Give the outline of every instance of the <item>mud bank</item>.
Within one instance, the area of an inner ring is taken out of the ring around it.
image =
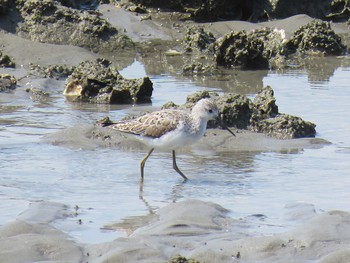
[[[349,248],[350,230],[350,214],[346,212],[334,211],[317,214],[312,205],[300,204],[293,204],[286,206],[285,211],[290,220],[298,222],[298,226],[293,230],[272,236],[257,236],[247,231],[252,223],[248,218],[233,218],[228,215],[229,211],[217,204],[195,200],[189,200],[168,205],[152,215],[148,215],[148,222],[140,227],[137,220],[109,226],[109,228],[123,228],[131,233],[128,238],[118,238],[111,242],[93,245],[74,242],[67,234],[53,226],[56,222],[64,220],[68,217],[76,217],[79,222],[79,217],[75,209],[59,203],[45,202],[33,203],[28,210],[19,215],[16,220],[0,228],[1,246],[0,256],[4,262],[26,262],[30,261],[65,262],[165,262],[180,255],[202,262],[296,262],[316,261],[324,263],[339,262],[346,262],[350,254]],[[71,223],[71,228],[79,228],[81,224]]]

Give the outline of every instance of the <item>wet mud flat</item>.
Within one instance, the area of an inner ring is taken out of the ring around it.
[[[88,245],[75,242],[66,234],[52,226],[55,221],[74,216],[75,210],[63,204],[48,202],[34,203],[13,222],[1,227],[0,232],[2,249],[0,254],[4,262],[24,262],[28,261],[69,262],[166,262],[170,258],[176,259],[180,262],[187,260],[191,262],[252,262],[261,261],[286,262],[302,262],[313,260],[324,263],[333,262],[346,262],[350,252],[347,243],[350,233],[349,221],[350,217],[349,213],[340,211],[331,211],[317,215],[312,206],[298,205],[287,207],[287,213],[290,218],[299,220],[300,224],[297,228],[278,235],[257,237],[247,233],[246,229],[251,226],[243,219],[233,219],[227,215],[227,210],[218,204],[196,200],[189,200],[169,205],[159,210],[142,223],[148,222],[145,226],[134,229],[137,221],[111,226],[109,228],[129,228],[133,233],[127,238],[120,238],[113,241],[100,244]]]
[[[30,99],[43,102],[50,96],[62,96],[68,85],[78,98],[74,103],[115,103],[116,94],[123,94],[127,102],[151,99],[151,89],[149,81],[145,93],[130,93],[126,97],[127,89],[135,90],[135,81],[127,82],[117,71],[132,63],[135,58],[143,62],[148,74],[165,73],[179,75],[186,74],[196,80],[197,76],[215,77],[216,73],[230,78],[228,82],[236,83],[235,74],[227,73],[234,68],[247,69],[251,67],[284,69],[291,65],[308,66],[304,56],[313,53],[320,57],[324,51],[339,56],[345,54],[349,40],[349,31],[346,23],[329,24],[317,21],[306,15],[298,15],[281,20],[253,23],[242,21],[203,22],[183,19],[184,14],[180,12],[158,12],[151,8],[145,15],[130,5],[127,9],[110,4],[98,6],[99,13],[80,12],[76,8],[58,5],[50,1],[19,1],[17,9],[7,1],[0,1],[0,10],[4,15],[10,9],[16,11],[9,21],[1,17],[2,29],[0,33],[1,55],[1,90],[8,98],[15,89],[31,93]],[[196,200],[188,200],[168,205],[143,219],[107,226],[111,229],[122,229],[130,233],[129,237],[94,245],[75,241],[67,234],[55,227],[55,223],[75,216],[77,210],[64,204],[45,201],[35,202],[12,222],[0,227],[1,245],[0,257],[6,262],[44,261],[51,262],[165,262],[175,257],[181,263],[179,255],[203,262],[303,262],[307,261],[330,262],[346,262],[350,255],[349,245],[350,229],[349,213],[342,211],[330,211],[318,214],[312,206],[298,204],[286,208],[289,218],[298,222],[299,226],[284,233],[266,237],[253,234],[246,230],[252,227],[250,220],[229,217],[227,210],[218,204]],[[315,138],[317,127],[305,136],[296,136],[282,124],[291,122],[292,129],[294,119],[279,113],[273,95],[268,97],[270,91],[265,89],[266,93],[254,102],[241,97],[230,107],[222,106],[232,115],[227,115],[226,122],[230,122],[234,116],[248,114],[245,119],[239,119],[230,123],[237,133],[236,138],[231,138],[225,131],[212,127],[196,147],[200,151],[214,150],[218,153],[226,153],[246,151],[257,152],[298,152],[304,149],[319,148],[330,143],[320,138]],[[146,149],[142,145],[123,135],[98,127],[93,123],[86,127],[69,127],[45,137],[44,142],[70,148],[90,148],[109,147],[121,149]],[[307,45],[309,38],[304,33],[310,29],[307,25],[316,29],[316,33],[329,35],[323,46],[316,43]],[[93,72],[86,72],[86,68],[93,68],[97,60],[106,79],[113,75],[119,82],[106,82]],[[247,44],[240,53],[234,52],[242,38]],[[257,88],[252,86],[245,94],[265,91],[261,85]],[[301,57],[292,57],[290,52],[303,48]],[[305,122],[298,120],[302,131],[315,127],[311,124],[305,129]],[[284,46],[284,33],[289,39],[294,37],[294,42]],[[281,132],[276,132],[273,127],[278,127],[288,135],[281,140]],[[194,102],[197,95],[190,96],[188,108]],[[262,40],[269,42],[269,49],[262,48]],[[200,18],[204,11],[196,11],[193,16]],[[30,82],[37,84],[31,90],[25,84]],[[223,91],[233,92],[230,87]],[[138,87],[142,92],[143,82]],[[266,40],[277,39],[277,43]],[[186,38],[185,44],[178,44]],[[119,89],[120,82],[125,84]],[[250,103],[256,106],[249,108]]]

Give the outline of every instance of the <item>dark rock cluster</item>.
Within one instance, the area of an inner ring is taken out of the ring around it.
[[[341,21],[347,21],[350,17],[350,4],[348,0],[309,0],[311,1],[299,0],[292,1],[284,0],[238,0],[234,1],[226,0],[219,1],[213,0],[171,0],[167,1],[157,0],[125,0],[123,4],[135,4],[141,6],[149,7],[181,12],[189,14],[190,18],[196,21],[240,20],[256,22],[279,18],[284,18],[299,14],[306,14],[312,17],[324,20]]]
[[[36,41],[57,44],[69,44],[86,48],[96,52],[118,50],[128,48],[133,48],[134,45],[132,41],[113,27],[101,16],[99,12],[92,10],[85,10],[92,5],[98,3],[94,1],[73,1],[35,0],[16,0],[16,6],[5,11],[10,12],[19,12],[19,18],[15,29],[18,35]],[[78,7],[81,9],[75,9],[70,7]],[[8,8],[6,5],[4,8]]]
[[[37,64],[33,64],[31,63],[29,68],[32,75],[34,75],[47,78],[54,78],[59,79],[66,78],[73,73],[73,72],[76,67],[74,66],[58,65],[54,65],[42,66]]]
[[[180,106],[189,109],[198,101],[203,98],[211,98],[215,100],[221,114],[221,118],[227,126],[248,130],[255,132],[263,133],[269,136],[280,139],[290,139],[306,137],[313,137],[316,135],[315,124],[304,120],[299,117],[281,113],[279,113],[273,90],[270,86],[265,86],[256,96],[253,100],[243,95],[230,93],[220,95],[206,91],[202,91],[191,94],[187,97],[186,105]],[[208,123],[208,128],[215,128],[221,126],[213,120]],[[168,101],[164,108],[177,108],[178,106]]]
[[[256,38],[244,31],[237,32],[231,32],[225,35],[221,38],[216,41],[215,46],[215,54],[216,64],[227,67],[239,67],[243,69],[247,69],[250,68],[255,69],[259,69],[268,68],[268,59],[263,56],[264,47],[264,43],[260,39]]]
[[[5,54],[0,50],[0,67],[8,67],[13,68],[15,67],[15,63],[13,61],[9,56]]]
[[[342,42],[341,38],[331,28],[329,22],[325,22],[320,20],[312,20],[312,21],[296,30],[291,38],[287,39],[283,30],[266,28],[250,31],[232,31],[215,40],[211,34],[206,32],[203,28],[196,28],[192,27],[188,32],[183,42],[185,50],[203,54],[207,57],[206,65],[201,61],[193,61],[183,67],[186,74],[208,73],[215,71],[217,65],[227,68],[254,69],[285,68],[300,56],[314,54],[326,56],[329,55],[342,55],[346,53],[346,47]]]
[[[303,52],[319,52],[323,54],[332,55],[340,55],[346,52],[346,48],[344,44],[343,46],[340,36],[335,33],[331,28],[330,23],[319,20],[314,20],[309,23],[299,28],[288,42],[287,47],[290,52],[296,52],[294,51]]]
[[[269,86],[267,86],[257,94],[253,101],[252,115],[250,120],[248,129],[255,132],[260,132],[279,139],[289,139],[307,137],[314,137],[316,133],[315,129],[316,125],[310,122],[304,120],[299,117],[281,113],[279,113],[278,109],[274,95],[273,89]]]
[[[0,92],[7,92],[12,90],[16,88],[17,85],[17,81],[15,77],[11,75],[7,74],[0,74]]]
[[[88,61],[80,63],[73,71],[71,75],[67,78],[64,93],[65,96],[73,101],[78,102],[105,103],[113,104],[114,103],[121,103],[144,102],[149,101],[153,91],[153,84],[148,77],[137,79],[125,79],[109,61],[105,59],[98,59],[94,61]]]

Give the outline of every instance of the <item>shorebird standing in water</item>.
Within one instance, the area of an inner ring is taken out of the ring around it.
[[[150,150],[141,162],[141,185],[143,184],[144,176],[144,167],[147,160],[154,150],[155,149],[172,150],[173,168],[182,176],[184,180],[188,179],[181,171],[178,167],[176,161],[175,149],[183,146],[187,146],[196,142],[203,137],[209,120],[219,120],[222,126],[228,130],[234,136],[236,135],[222,123],[219,117],[219,112],[215,103],[209,99],[202,99],[196,103],[191,112],[177,109],[166,109],[149,113],[135,119],[123,121],[109,125],[110,128],[123,132],[133,134],[151,148]]]

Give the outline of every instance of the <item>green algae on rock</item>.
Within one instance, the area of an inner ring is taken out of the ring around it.
[[[255,111],[255,115],[259,115],[259,118],[264,118],[275,117],[278,113],[278,107],[276,104],[276,100],[274,96],[274,92],[272,88],[269,86],[267,86],[262,89],[254,99],[253,102]]]
[[[186,34],[182,41],[183,46],[184,46],[186,51],[190,52],[194,50],[197,50],[202,51],[208,49],[209,46],[213,44],[216,40],[212,33],[206,31],[201,27],[192,26],[187,28]]]
[[[346,48],[343,44],[339,35],[337,35],[331,27],[329,22],[325,22],[320,20],[315,19],[295,31],[293,37],[288,41],[287,46],[290,52],[310,53],[314,52],[319,53],[326,55],[341,55],[346,52]]]
[[[258,121],[251,122],[251,125],[249,126],[249,130],[266,134],[267,135],[279,139],[291,139],[309,137],[315,137],[316,132],[315,127],[316,125],[310,122],[304,120],[299,117],[294,116],[286,114],[279,114],[273,118],[261,119]]]
[[[94,61],[86,61],[81,63],[76,67],[71,75],[67,78],[64,93],[66,97],[76,102],[107,103],[107,104],[120,103],[144,102],[149,101],[153,91],[153,84],[148,77],[137,79],[125,79],[118,71],[115,67],[111,66],[111,62],[105,59],[98,59]]]
[[[50,94],[47,92],[41,89],[37,88],[30,88],[26,89],[26,93],[27,91],[30,95],[31,100],[42,103],[46,103],[49,99],[50,98]]]
[[[315,137],[316,131],[315,129],[316,125],[310,122],[304,120],[299,117],[293,116],[287,114],[283,114],[278,112],[278,106],[275,104],[276,100],[274,96],[274,92],[270,86],[266,86],[258,93],[254,99],[253,104],[254,105],[252,115],[248,129],[255,132],[260,132],[279,139],[290,139],[306,137]]]
[[[9,56],[5,54],[4,55],[0,49],[0,67],[7,67],[14,68],[15,66],[15,64]]]
[[[180,255],[176,255],[176,256],[172,258],[168,261],[166,262],[169,263],[200,263],[200,262],[192,258],[187,258]]]
[[[264,43],[260,39],[254,38],[248,33],[245,31],[240,31],[236,32],[234,31],[225,35],[217,40],[214,47],[216,60],[217,64],[228,68],[233,67],[239,67],[243,69],[265,69],[269,67],[268,59],[263,55]]]
[[[270,28],[263,28],[248,32],[246,31],[233,31],[220,38],[215,42],[214,49],[216,61],[217,64],[228,68],[235,67],[243,69],[264,69],[280,67],[280,60],[286,52],[286,40],[284,31]]]
[[[17,0],[18,8],[24,22],[19,24],[17,31],[20,36],[36,41],[55,44],[69,44],[86,48],[96,52],[101,51],[106,52],[121,49],[134,47],[132,41],[113,27],[103,18],[99,12],[90,10],[88,11],[74,9],[62,5],[56,1],[50,0]]]
[[[231,93],[227,93],[219,96],[217,93],[212,93],[205,91],[196,92],[188,96],[185,108],[191,108],[194,104],[194,103],[202,98],[212,98],[218,106],[223,122],[230,127],[249,130],[255,132],[263,133],[269,136],[280,139],[289,139],[307,137],[314,137],[316,133],[315,129],[316,125],[310,122],[304,120],[299,117],[279,113],[273,90],[270,86],[265,86],[256,96],[253,101],[243,95]],[[208,123],[208,128],[214,128],[219,127],[218,123],[212,121]]]
[[[55,65],[43,66],[31,63],[30,64],[30,70],[31,74],[36,75],[42,76],[46,78],[55,78],[57,79],[66,78],[74,72],[75,66],[59,65]]]
[[[252,103],[250,99],[244,95],[231,93],[227,93],[217,97],[215,100],[218,106],[223,122],[227,125],[231,127],[235,127],[241,129],[247,129],[249,124],[252,113]]]
[[[17,86],[17,81],[15,77],[11,75],[7,74],[0,74],[0,92],[7,92],[11,90],[14,90]]]

